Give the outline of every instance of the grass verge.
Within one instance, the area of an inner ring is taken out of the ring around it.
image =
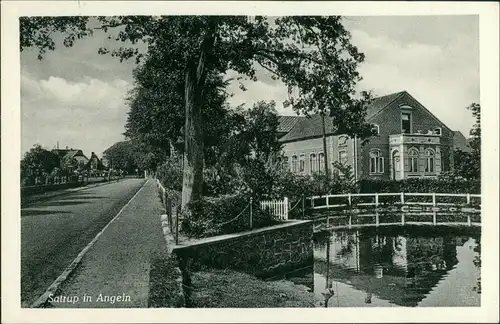
[[[313,307],[318,303],[313,293],[308,291],[306,287],[301,285],[296,285],[289,281],[264,281],[250,275],[230,270],[218,270],[214,269],[209,271],[203,271],[192,273],[191,277],[192,281],[192,292],[190,300],[191,307],[198,308],[256,308]]]

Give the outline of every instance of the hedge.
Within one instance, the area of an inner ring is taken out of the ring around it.
[[[453,180],[431,179],[409,179],[396,181],[378,180],[372,180],[366,179],[358,181],[358,191],[361,193],[384,193],[382,192],[389,193],[389,192],[396,193],[400,192],[415,193],[434,193],[481,194],[481,183],[477,180]]]
[[[217,197],[204,197],[200,200],[189,203],[181,213],[182,222],[181,227],[181,231],[189,237],[201,238],[250,230],[249,223],[250,215],[250,211],[248,206],[250,201],[248,196],[242,195],[226,195]],[[261,210],[257,201],[254,201],[252,205],[252,229],[264,227],[276,224],[278,221],[273,218],[269,212]]]

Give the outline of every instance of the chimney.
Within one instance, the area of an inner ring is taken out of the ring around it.
[[[66,150],[68,150],[68,146],[66,146]]]

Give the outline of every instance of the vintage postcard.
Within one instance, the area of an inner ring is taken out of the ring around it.
[[[499,6],[492,3],[270,2],[2,1],[2,320],[7,323],[82,322],[498,322],[498,216]]]

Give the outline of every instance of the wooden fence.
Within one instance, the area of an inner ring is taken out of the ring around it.
[[[316,209],[324,209],[340,207],[363,206],[369,206],[376,207],[387,205],[409,205],[432,206],[481,206],[481,195],[477,194],[458,194],[436,193],[402,193],[373,193],[351,194],[340,194],[319,196],[315,196],[307,198],[309,208]]]

